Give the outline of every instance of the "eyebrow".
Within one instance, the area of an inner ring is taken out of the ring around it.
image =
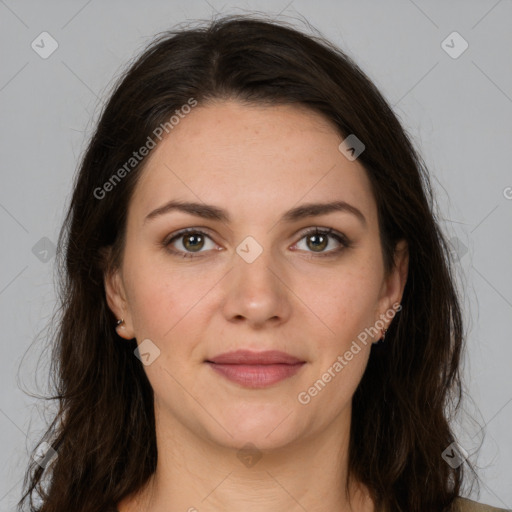
[[[294,222],[302,219],[337,212],[342,212],[354,214],[365,227],[367,224],[366,218],[360,210],[354,206],[344,201],[334,201],[326,203],[307,203],[289,210],[283,214],[280,220],[282,222]],[[203,203],[188,202],[172,200],[162,206],[150,212],[144,219],[144,224],[148,221],[173,211],[179,211],[202,218],[226,223],[230,222],[231,218],[228,212],[221,208]]]

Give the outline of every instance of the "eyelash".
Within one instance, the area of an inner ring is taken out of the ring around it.
[[[315,227],[303,233],[299,241],[309,236],[316,235],[320,235],[332,237],[341,244],[341,247],[322,253],[313,253],[312,251],[310,258],[323,257],[331,257],[337,255],[345,249],[352,247],[352,244],[346,236],[336,231],[332,228],[327,229]],[[187,234],[198,234],[210,238],[209,234],[199,229],[193,228],[186,228],[170,235],[162,242],[162,246],[175,255],[185,258],[190,258],[201,257],[196,253],[185,252],[180,250],[172,249],[170,247],[173,242]]]

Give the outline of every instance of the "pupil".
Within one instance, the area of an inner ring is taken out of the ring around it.
[[[194,249],[194,247],[197,248],[197,243],[201,243],[201,235],[193,234],[192,235],[188,235],[185,239],[185,246],[188,248]],[[192,240],[192,243],[190,243],[190,240]],[[193,247],[188,247],[191,245]]]
[[[313,245],[317,248],[324,248],[325,246],[325,239],[324,235],[319,234],[315,234],[310,237],[310,241],[312,241],[316,238],[317,239],[319,238],[324,239],[323,242],[313,242]]]

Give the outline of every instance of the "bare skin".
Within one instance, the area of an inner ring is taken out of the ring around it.
[[[151,340],[161,353],[145,370],[154,391],[158,459],[157,470],[144,489],[119,503],[119,512],[302,511],[374,512],[374,504],[363,486],[351,481],[349,496],[343,491],[347,475],[352,397],[366,368],[372,342],[380,340],[380,332],[359,345],[361,350],[305,405],[297,397],[312,387],[352,345],[359,334],[376,323],[401,300],[407,276],[408,256],[405,244],[398,245],[393,272],[385,275],[376,207],[366,172],[358,160],[350,161],[337,149],[343,137],[321,115],[295,106],[263,107],[225,101],[194,108],[151,153],[129,207],[125,251],[121,268],[104,278],[109,307],[124,322],[117,332],[126,339]],[[264,389],[251,389],[232,382],[212,370],[205,360],[218,354],[241,348],[257,351],[282,350],[306,362],[296,374]],[[146,215],[172,200],[203,203],[225,209],[231,221],[208,219],[173,210],[145,221]],[[343,200],[362,212],[364,221],[349,211],[336,211],[290,221],[280,220],[285,211],[307,203],[324,203]],[[306,232],[317,227],[343,234],[349,241],[347,247],[331,235],[316,237]],[[249,235],[263,251],[250,263],[237,252],[239,245],[254,255],[257,245],[246,245]],[[184,234],[166,247],[162,244],[182,228],[196,228],[206,234]],[[251,465],[237,457],[248,442],[255,446]]]

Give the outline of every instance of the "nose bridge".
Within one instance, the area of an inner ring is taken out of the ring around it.
[[[245,317],[249,322],[261,323],[275,317],[284,317],[287,310],[286,288],[280,265],[270,247],[265,247],[265,243],[260,235],[261,244],[254,236],[247,236],[236,248],[236,254],[234,258],[234,268],[230,273],[228,295],[226,305],[226,313],[232,317]],[[266,236],[265,240],[271,238]]]
[[[278,264],[274,257],[272,249],[268,241],[270,237],[266,237],[264,241],[261,234],[257,237],[249,235],[240,242],[236,248],[237,257],[235,259],[235,273],[236,277],[239,281],[239,286],[249,285],[249,288],[255,291],[268,293],[275,288],[275,276],[276,268]]]

